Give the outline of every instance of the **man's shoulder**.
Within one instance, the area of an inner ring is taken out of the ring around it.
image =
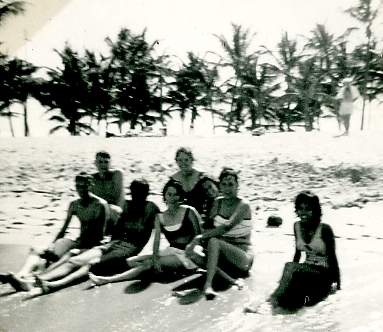
[[[122,176],[123,174],[122,170],[120,169],[112,169],[108,171],[111,172],[112,176]]]

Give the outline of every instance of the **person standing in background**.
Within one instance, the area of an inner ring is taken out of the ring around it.
[[[345,130],[344,135],[348,135],[349,131],[351,114],[353,114],[355,100],[359,97],[359,93],[357,88],[351,84],[352,80],[351,78],[345,78],[342,82],[343,86],[339,90],[337,94],[336,99],[340,101],[339,108],[339,116],[344,126]]]

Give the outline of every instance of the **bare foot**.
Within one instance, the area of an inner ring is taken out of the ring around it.
[[[98,285],[102,285],[106,284],[111,282],[107,279],[103,277],[94,275],[93,273],[89,272],[89,278],[94,284],[100,286]]]
[[[244,279],[240,278],[239,278],[235,280],[234,286],[235,286],[239,289],[237,290],[242,290],[244,288],[245,284]]]
[[[36,280],[36,287],[40,288],[44,294],[49,293],[52,289],[53,288],[49,281],[42,280],[42,279],[37,276],[35,276]]]
[[[215,292],[212,288],[213,287],[207,287],[204,292],[206,300],[212,300],[219,294]]]
[[[245,314],[246,313],[257,313],[260,306],[260,303],[256,302],[252,302],[254,303],[249,303],[245,305],[243,310]]]
[[[25,279],[19,277],[12,273],[9,273],[9,278],[8,283],[17,291],[29,291],[31,290],[33,286],[31,282]]]

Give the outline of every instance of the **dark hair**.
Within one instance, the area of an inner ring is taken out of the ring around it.
[[[180,148],[176,151],[176,154],[175,159],[177,159],[177,157],[178,157],[180,153],[184,153],[185,154],[189,157],[190,157],[193,162],[195,160],[192,152],[190,148],[182,147]]]
[[[130,187],[130,188],[132,199],[146,200],[147,197],[149,193],[150,188],[148,182],[143,178],[139,178],[141,179],[136,179],[131,182]]]
[[[321,221],[322,212],[320,202],[318,196],[309,191],[301,191],[297,196],[295,200],[295,212],[297,213],[298,210],[301,204],[307,204],[312,210],[313,214],[313,218],[319,225],[320,219]]]
[[[109,153],[103,150],[96,153],[96,158],[99,157],[107,159],[111,159],[111,157]]]
[[[91,183],[93,178],[85,172],[80,172],[77,176],[76,174],[75,181],[76,183],[81,181],[86,182],[89,184]]]
[[[224,167],[222,171],[219,176],[219,180],[220,182],[225,178],[229,176],[233,176],[234,177],[236,182],[238,183],[238,173],[233,169],[228,167]]]
[[[218,189],[219,185],[219,182],[212,177],[207,175],[203,175],[199,182],[199,185],[203,186],[206,182],[212,182]]]
[[[173,179],[170,179],[165,185],[162,192],[163,197],[165,200],[165,195],[168,189],[171,187],[176,189],[177,193],[180,197],[180,199],[181,203],[184,199],[184,191],[181,183]]]

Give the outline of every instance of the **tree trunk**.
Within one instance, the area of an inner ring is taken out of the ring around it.
[[[24,110],[24,136],[26,137],[30,136],[30,133],[28,124],[27,107],[27,102],[26,100],[23,104]]]
[[[12,136],[13,137],[15,137],[13,126],[12,119],[12,115],[8,115],[9,124]]]

